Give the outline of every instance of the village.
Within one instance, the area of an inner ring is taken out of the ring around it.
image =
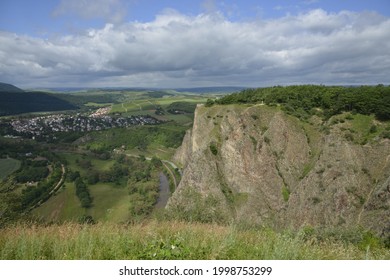
[[[113,128],[134,126],[135,125],[154,125],[162,122],[148,115],[127,116],[127,117],[107,115],[109,111],[105,108],[99,110],[92,114],[87,115],[78,113],[74,115],[64,114],[57,114],[40,116],[29,118],[20,118],[9,120],[9,126],[12,130],[9,136],[20,136],[33,139],[37,138],[41,138],[47,135],[51,135],[57,132],[86,132],[103,130]]]

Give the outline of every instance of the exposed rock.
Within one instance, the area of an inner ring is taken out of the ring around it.
[[[215,214],[214,221],[221,219],[277,227],[299,227],[304,225],[349,227],[359,225],[380,232],[390,225],[390,141],[377,139],[364,145],[351,142],[342,132],[342,126],[347,124],[325,125],[319,119],[313,119],[311,123],[305,122],[286,114],[277,108],[260,105],[199,106],[197,106],[193,128],[187,132],[182,145],[177,151],[174,159],[184,166],[183,176],[178,188],[168,203],[168,209],[175,211],[189,211],[196,204],[188,194],[197,193],[196,199],[206,200],[213,197],[213,204],[196,211],[205,212],[209,216]]]

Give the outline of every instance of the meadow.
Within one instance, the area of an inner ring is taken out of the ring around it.
[[[170,104],[177,102],[183,102],[191,104],[195,104],[204,103],[207,101],[207,97],[188,95],[190,96],[168,96],[156,99],[150,98],[135,99],[130,101],[126,101],[122,103],[112,105],[111,114],[122,114],[123,116],[138,115],[150,115],[164,121],[173,121],[178,124],[183,125],[191,123],[193,119],[193,113],[178,114],[174,114],[167,112],[167,109]],[[162,110],[162,114],[158,113],[160,108]]]
[[[18,160],[10,158],[0,158],[0,180],[7,177],[7,176],[11,174],[20,168],[21,164],[22,163]]]
[[[227,260],[241,259],[245,260],[254,259],[280,260],[321,259],[331,260],[390,259],[390,251],[373,239],[367,239],[367,234],[360,231],[346,233],[334,232],[313,233],[310,229],[303,229],[296,232],[289,231],[279,232],[267,228],[257,229],[243,228],[233,225],[224,226],[215,224],[188,223],[175,221],[159,221],[152,219],[141,223],[129,224],[100,223],[93,225],[83,225],[68,222],[60,225],[18,225],[0,229],[0,259],[17,259],[37,260],[44,259],[67,260],[78,259],[85,260],[134,259],[182,259],[195,260],[220,259]]]

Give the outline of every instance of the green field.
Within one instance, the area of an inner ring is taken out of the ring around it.
[[[165,160],[171,155],[173,155],[173,149],[177,148],[181,143],[185,133],[188,128],[187,126],[178,125],[174,123],[168,123],[155,126],[142,126],[127,128],[117,128],[104,131],[97,131],[89,134],[90,140],[82,143],[78,146],[87,150],[94,151],[98,150],[109,151],[123,147],[128,153],[135,154],[153,155],[162,156]],[[73,156],[69,154],[66,157],[71,159]],[[96,164],[99,164],[97,160]]]
[[[208,98],[197,96],[170,96],[156,99],[137,99],[118,104],[113,105],[112,108],[111,113],[119,113],[126,116],[135,115],[144,115],[148,114],[161,120],[170,121],[174,121],[180,124],[186,124],[192,122],[193,118],[193,113],[179,114],[176,115],[166,112],[166,109],[171,103],[178,102],[186,102],[196,104],[205,103]],[[165,111],[165,115],[157,115],[156,110],[159,106]]]
[[[95,220],[104,221],[120,222],[124,222],[128,221],[130,217],[129,212],[129,196],[127,188],[121,188],[115,187],[108,184],[100,183],[89,187],[91,194],[93,198],[93,207],[87,210],[87,214],[92,216]]]
[[[32,215],[46,222],[61,222],[72,221],[76,222],[84,215],[89,215],[93,217],[95,221],[126,222],[129,218],[129,197],[127,188],[116,188],[109,184],[100,183],[89,187],[93,200],[92,207],[88,209],[83,209],[75,193],[75,188],[73,183],[67,183],[65,187],[58,193],[38,208],[37,208],[32,211]]]
[[[7,159],[0,159],[0,180],[4,179],[6,177],[14,172],[20,168],[21,164],[22,163],[18,160],[10,158],[5,158]]]
[[[63,188],[54,196],[37,208],[32,211],[32,215],[39,220],[46,222],[61,222],[71,221],[76,222],[80,221],[83,216],[91,216],[96,222],[104,222],[108,221],[118,223],[128,222],[132,217],[129,210],[131,199],[129,191],[129,187],[143,184],[143,179],[139,182],[133,178],[134,174],[122,175],[113,181],[100,181],[104,179],[99,179],[98,182],[88,183],[88,179],[91,174],[111,174],[113,168],[119,164],[115,157],[104,160],[96,158],[98,155],[93,154],[61,153],[61,155],[66,161],[68,172],[71,173],[79,172],[84,181],[87,185],[92,200],[91,207],[87,208],[82,207],[79,199],[76,194],[76,188],[74,182],[68,180]],[[132,156],[131,159],[122,164],[122,166],[130,167],[131,172],[143,172],[150,163],[147,161],[144,162]],[[159,171],[156,169],[151,172],[148,182],[157,188],[158,184],[158,175]]]
[[[54,196],[37,208],[32,211],[32,215],[40,220],[47,222],[59,222],[72,221],[77,222],[78,218],[86,214],[85,209],[82,208],[78,199],[75,193],[75,188],[73,183],[66,183],[62,189]]]
[[[48,221],[58,221],[62,222],[71,220],[75,221],[83,215],[91,215],[96,221],[102,221],[111,220],[117,222],[122,222],[128,219],[128,210],[129,198],[126,186],[128,182],[124,179],[120,181],[120,185],[115,187],[113,183],[101,183],[89,185],[89,190],[93,198],[92,207],[87,209],[82,208],[77,197],[74,184],[70,182],[66,183],[65,188],[41,206],[33,211],[34,215],[40,217]],[[113,166],[116,161],[112,159],[104,160],[98,159],[92,155],[86,155],[67,153],[60,154],[67,160],[67,168],[73,172],[78,171],[84,179],[93,170],[99,172],[107,171]],[[81,161],[89,161],[92,167],[88,168],[80,166]]]

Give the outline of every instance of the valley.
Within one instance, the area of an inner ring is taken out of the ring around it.
[[[218,96],[213,93],[202,95],[187,92],[144,90],[110,90],[84,90],[73,92],[50,92],[52,96],[64,99],[80,109],[68,111],[38,113],[34,111],[20,115],[3,116],[0,120],[0,129],[2,148],[1,171],[3,180],[0,186],[2,196],[9,198],[15,196],[16,201],[2,200],[2,206],[5,212],[0,215],[1,224],[7,224],[13,220],[35,220],[41,223],[84,222],[100,222],[104,221],[125,223],[145,218],[157,209],[163,208],[180,180],[179,168],[170,160],[176,149],[180,144],[185,131],[191,125],[196,104],[207,101],[205,96]],[[54,166],[63,167],[62,179],[55,181],[56,175]],[[15,87],[2,85],[6,90],[25,94]],[[17,210],[9,212],[11,202]]]
[[[170,223],[179,225],[185,232],[210,226],[211,234],[233,230],[239,239],[246,235],[254,239],[257,231],[266,239],[281,243],[289,235],[295,236],[295,241],[303,247],[313,242],[326,251],[343,242],[347,244],[346,251],[340,254],[319,253],[318,258],[360,258],[365,255],[371,258],[388,258],[390,223],[390,161],[389,87],[381,86],[351,88],[304,85],[300,86],[248,89],[232,94],[219,91],[201,92],[183,92],[174,90],[122,89],[83,90],[72,92],[51,92],[51,94],[68,102],[78,109],[41,112],[32,111],[0,117],[0,231],[4,231],[6,237],[0,241],[5,246],[11,239],[7,230],[19,224],[59,227],[104,227],[119,226],[116,232],[122,232],[126,227],[143,224],[160,232]],[[203,257],[239,257],[215,248]],[[184,251],[166,256],[163,248],[154,248],[161,258],[183,257]],[[122,252],[122,257],[141,258],[146,256]],[[160,234],[144,241],[153,247]],[[313,252],[305,250],[299,258],[311,258]],[[168,245],[179,244],[179,238],[166,241]],[[353,255],[349,255],[347,246],[352,246]],[[197,243],[204,240],[193,237]],[[4,257],[8,256],[5,251],[0,251]]]

